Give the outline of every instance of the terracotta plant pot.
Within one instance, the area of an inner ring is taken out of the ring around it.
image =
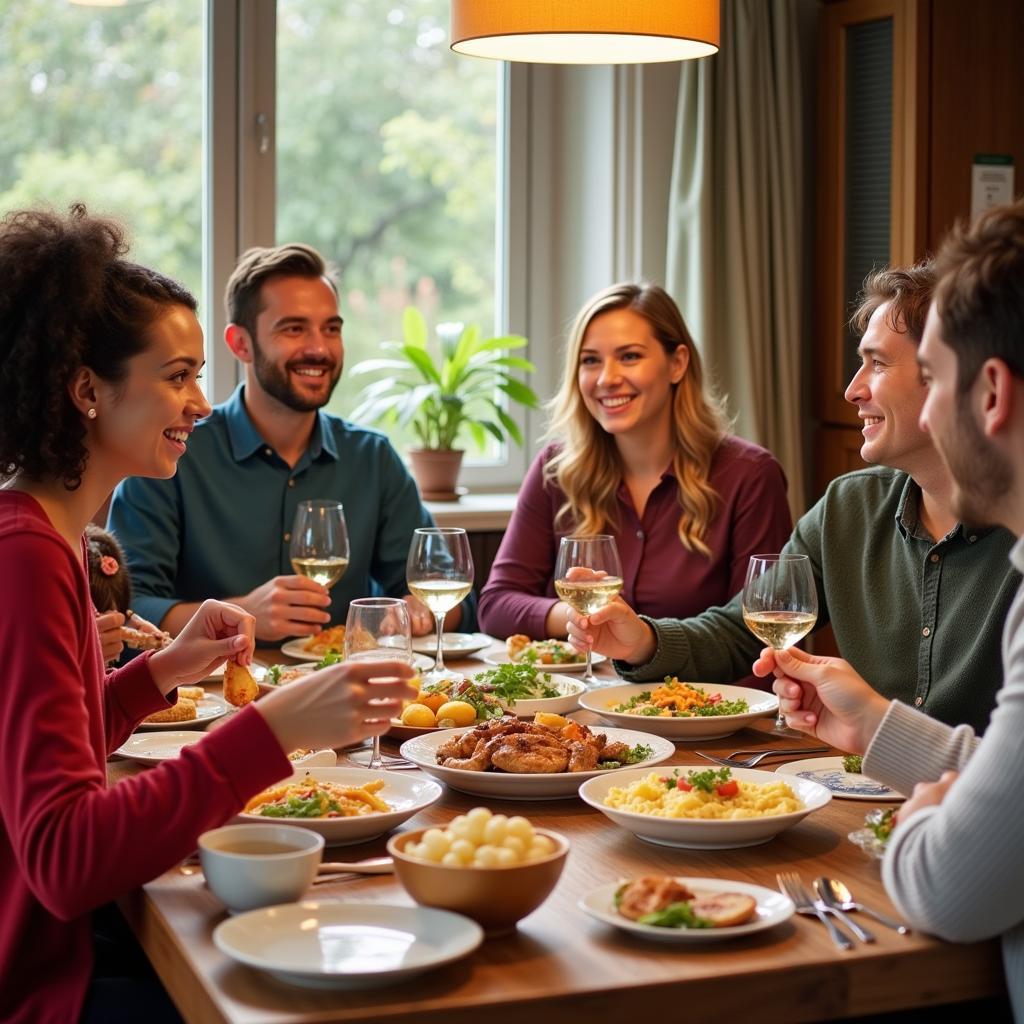
[[[460,495],[457,482],[464,452],[460,450],[410,449],[411,472],[418,486],[421,496],[424,500],[439,501],[457,501]]]

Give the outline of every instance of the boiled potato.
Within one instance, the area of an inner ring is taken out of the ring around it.
[[[440,706],[436,713],[437,721],[448,720],[454,722],[456,726],[466,726],[474,724],[476,720],[476,711],[474,707],[465,701],[448,701]]]
[[[430,707],[423,704],[414,702],[407,705],[403,710],[400,719],[403,725],[413,727],[432,727],[436,725],[436,721],[434,713]]]
[[[416,699],[415,703],[427,706],[435,714],[449,699],[447,694],[443,693],[420,691]]]
[[[528,819],[518,815],[510,818],[500,814],[493,814],[487,808],[477,807],[463,815],[459,815],[443,830],[433,828],[424,833],[420,843],[410,843],[404,850],[408,856],[452,867],[470,866],[480,868],[496,868],[513,866],[547,857],[555,851],[555,844],[545,836],[537,835]]]

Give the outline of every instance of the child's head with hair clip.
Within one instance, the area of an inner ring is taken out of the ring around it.
[[[91,595],[97,611],[101,613],[115,610],[127,615],[131,601],[131,583],[124,553],[119,543],[113,535],[100,527],[90,523],[86,529],[89,574]]]

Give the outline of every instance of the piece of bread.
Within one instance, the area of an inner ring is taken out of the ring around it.
[[[522,652],[531,642],[530,636],[523,634],[517,634],[508,637],[506,641],[507,654],[510,660],[515,661]]]
[[[632,881],[620,891],[618,906],[619,914],[633,920],[638,920],[643,916],[665,910],[674,903],[687,901],[693,898],[693,893],[682,883],[673,877],[663,876],[643,876]]]
[[[141,651],[162,649],[171,643],[172,637],[166,632],[152,633],[123,625],[120,630],[121,639],[126,646]]]
[[[722,892],[699,896],[693,899],[691,906],[695,915],[712,923],[713,927],[731,927],[745,923],[755,916],[757,907],[756,900],[748,895],[737,893]]]
[[[254,700],[259,692],[259,687],[247,667],[240,665],[236,662],[228,660],[226,664],[224,673],[223,694],[226,701],[235,706],[240,707]]]
[[[200,686],[179,686],[177,689],[177,694],[179,698],[185,698],[193,701],[197,703],[206,697],[206,692],[204,688]]]
[[[174,723],[195,720],[197,716],[197,707],[195,701],[179,696],[177,702],[172,706],[147,716],[143,721],[147,723]]]

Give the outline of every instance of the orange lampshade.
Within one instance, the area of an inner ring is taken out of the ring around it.
[[[683,60],[715,54],[719,46],[719,0],[451,0],[451,48],[459,53],[493,59],[556,64],[599,64],[648,63]]]

